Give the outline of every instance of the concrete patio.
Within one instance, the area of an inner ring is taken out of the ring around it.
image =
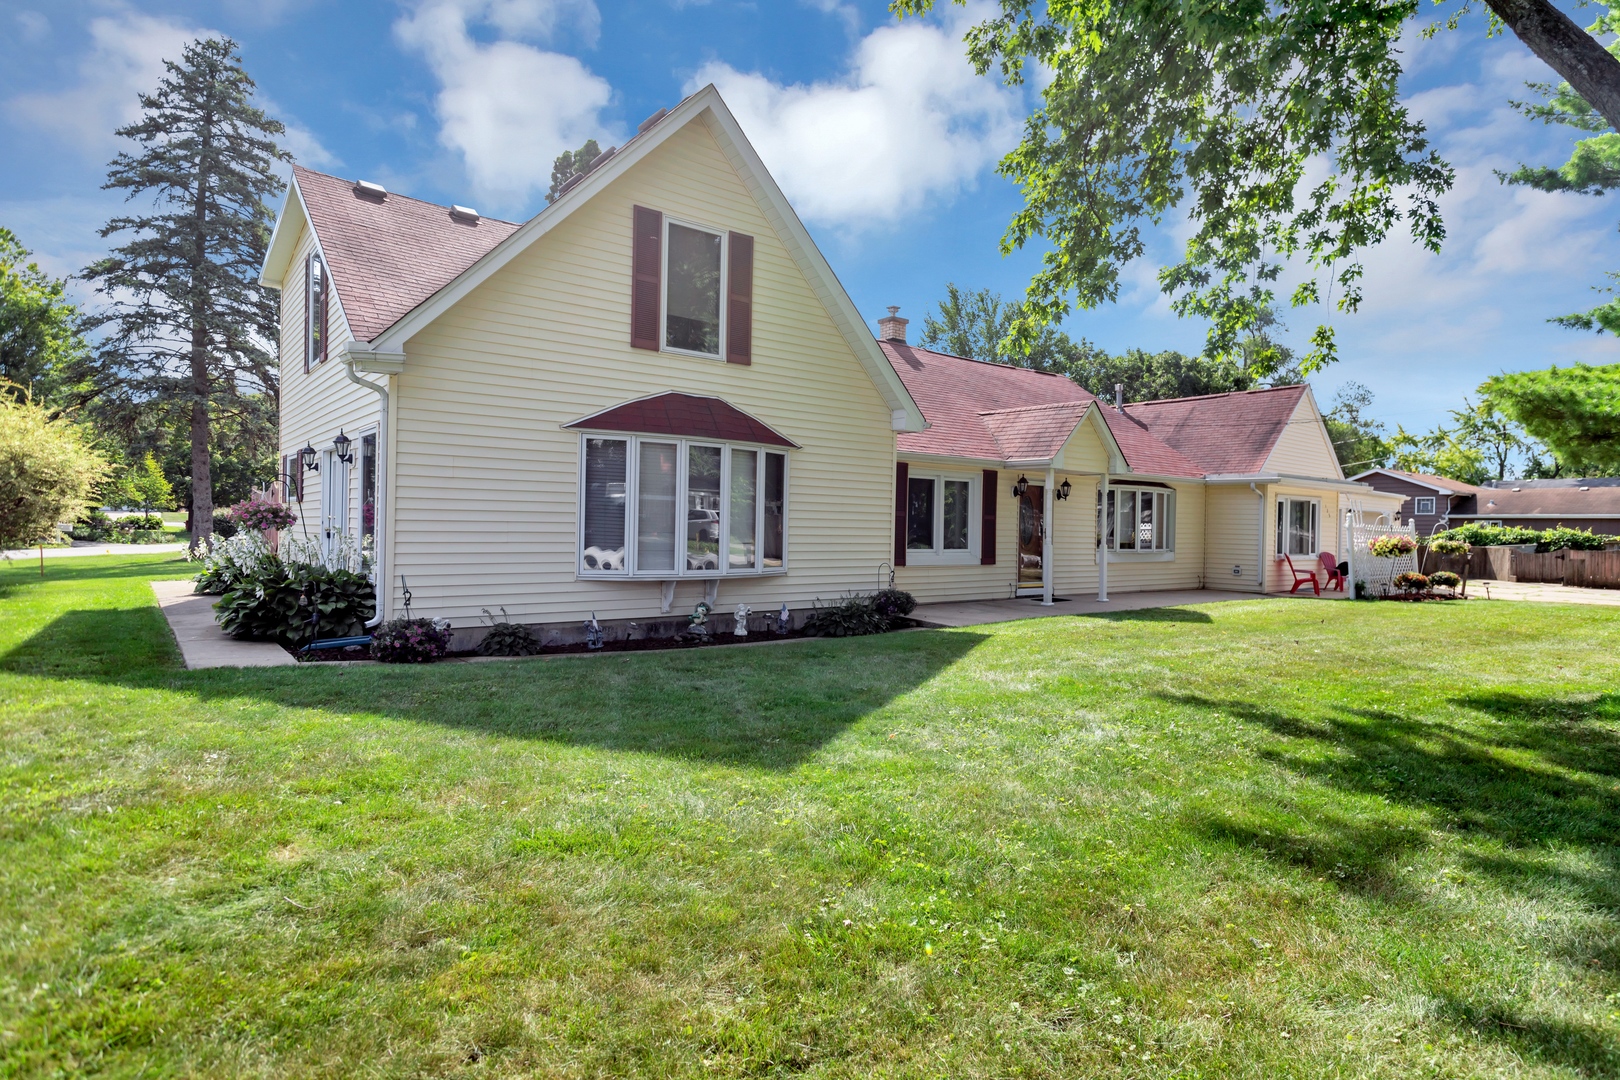
[[[179,645],[186,668],[249,667],[295,665],[297,661],[280,646],[269,643],[241,641],[229,637],[217,626],[213,604],[217,597],[193,593],[194,582],[190,579],[151,581],[159,604]]]

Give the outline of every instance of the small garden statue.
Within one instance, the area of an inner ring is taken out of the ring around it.
[[[690,639],[707,640],[709,636],[709,629],[707,625],[708,617],[712,610],[711,606],[705,601],[698,601],[689,619],[689,625],[684,635]]]
[[[785,636],[791,628],[791,617],[788,605],[784,600],[776,617],[775,632],[780,636]]]
[[[600,650],[604,643],[604,633],[593,611],[590,619],[585,623],[586,645],[589,650]]]
[[[739,604],[736,609],[734,620],[734,637],[748,637],[748,619],[753,611],[747,604]]]

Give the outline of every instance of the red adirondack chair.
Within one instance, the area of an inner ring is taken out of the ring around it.
[[[1339,568],[1339,564],[1331,553],[1323,552],[1318,556],[1325,579],[1325,583],[1330,590],[1345,591],[1345,579]]]
[[[1321,585],[1313,570],[1302,571],[1296,568],[1292,562],[1291,557],[1285,553],[1284,558],[1294,579],[1293,585],[1290,592],[1295,593],[1303,585],[1307,583],[1312,585],[1314,593],[1319,596],[1321,592]]]

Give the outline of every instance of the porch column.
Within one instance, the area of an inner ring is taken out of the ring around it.
[[[1109,495],[1108,476],[1106,472],[1101,477],[1099,489],[1101,496],[1098,518],[1096,544],[1099,578],[1097,600],[1102,603],[1109,600],[1107,589],[1108,559],[1107,536],[1107,507]]]
[[[1055,469],[1047,468],[1043,496],[1043,544],[1042,555],[1043,577],[1043,606],[1050,606],[1054,603],[1053,594],[1053,516],[1055,509],[1054,484],[1055,480]]]

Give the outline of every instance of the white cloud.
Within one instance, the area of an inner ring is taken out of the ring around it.
[[[104,152],[115,143],[114,129],[132,122],[140,115],[138,94],[154,89],[164,73],[164,60],[178,59],[185,44],[195,38],[219,36],[216,31],[186,26],[133,12],[93,19],[89,26],[93,46],[80,65],[80,83],[69,89],[56,93],[22,95],[9,101],[10,112],[91,153]]]
[[[477,193],[502,205],[520,204],[537,188],[547,187],[555,156],[603,133],[601,110],[611,101],[611,86],[574,57],[539,48],[513,37],[547,42],[569,30],[593,44],[600,29],[600,16],[590,0],[427,0],[394,25],[400,43],[422,54],[442,86],[436,101],[442,144],[461,155]],[[490,44],[473,39],[469,25],[488,25],[504,37]]]
[[[687,82],[688,93],[713,82],[797,210],[808,219],[854,230],[880,225],[972,186],[983,170],[1017,143],[1023,107],[1020,95],[972,72],[961,36],[983,10],[953,10],[945,23],[911,20],[878,28],[857,42],[845,76],[821,83],[783,85],[762,74],[742,72],[719,60],[704,65]]]
[[[51,27],[48,19],[43,13],[27,10],[16,12],[16,20],[19,25],[21,34],[24,40],[31,43],[40,41],[49,35]]]

